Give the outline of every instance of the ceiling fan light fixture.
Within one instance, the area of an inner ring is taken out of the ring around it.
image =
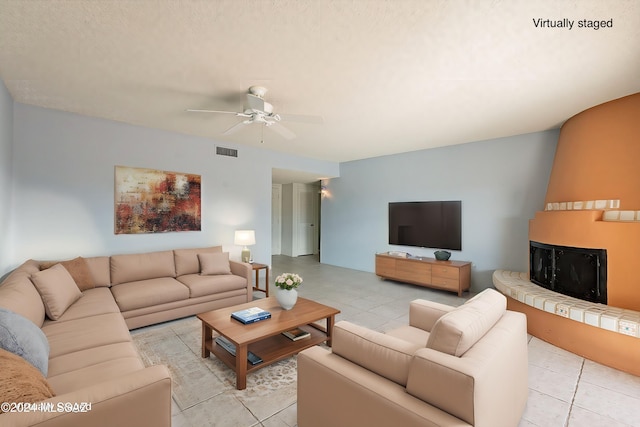
[[[249,89],[249,93],[256,96],[260,98],[264,97],[267,91],[268,90],[264,87],[260,86],[251,86]]]
[[[267,89],[261,86],[251,86],[245,96],[245,100],[242,112],[211,110],[188,110],[186,111],[199,112],[232,114],[245,119],[223,132],[224,135],[229,135],[236,132],[244,126],[255,123],[260,123],[263,127],[268,127],[286,139],[294,139],[296,134],[280,124],[280,120],[322,124],[322,117],[298,115],[286,114],[281,115],[273,113],[273,105],[267,102],[263,98],[267,91]]]
[[[273,108],[272,104],[269,103],[265,101],[264,104],[263,111],[268,114],[272,114],[273,112]]]

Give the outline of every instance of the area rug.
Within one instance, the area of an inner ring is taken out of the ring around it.
[[[172,388],[173,400],[183,412],[206,401],[210,405],[220,400],[220,394],[227,394],[236,398],[260,420],[265,418],[295,403],[296,399],[296,360],[295,356],[267,366],[249,374],[247,378],[247,386],[245,390],[236,390],[235,373],[212,354],[206,359],[201,357],[201,323],[195,316],[183,319],[132,331],[133,340],[144,362],[148,366],[159,364],[167,365],[172,375]]]

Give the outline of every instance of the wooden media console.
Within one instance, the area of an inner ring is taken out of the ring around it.
[[[456,292],[460,297],[464,291],[469,290],[470,284],[471,262],[461,261],[440,261],[433,258],[423,257],[403,257],[386,254],[376,254],[376,275],[385,279],[389,279],[437,289],[441,289]]]

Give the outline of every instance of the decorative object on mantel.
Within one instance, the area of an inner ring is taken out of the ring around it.
[[[283,309],[288,310],[294,307],[298,296],[296,288],[300,286],[303,280],[298,274],[290,273],[284,273],[275,278],[276,294],[276,299]]]
[[[201,175],[129,167],[115,166],[115,234],[132,234],[153,233],[177,231],[201,231]]]
[[[436,251],[434,253],[436,259],[441,261],[445,261],[449,259],[451,255],[451,252],[447,251],[440,250]]]
[[[256,244],[255,235],[255,230],[236,230],[234,237],[234,245],[244,246],[241,253],[241,261],[247,263],[252,262],[251,253],[247,246]]]

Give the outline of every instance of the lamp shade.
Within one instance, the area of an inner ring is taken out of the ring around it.
[[[255,238],[255,230],[236,230],[235,232],[234,243],[237,245],[247,246],[248,245],[253,245],[256,243]]]

